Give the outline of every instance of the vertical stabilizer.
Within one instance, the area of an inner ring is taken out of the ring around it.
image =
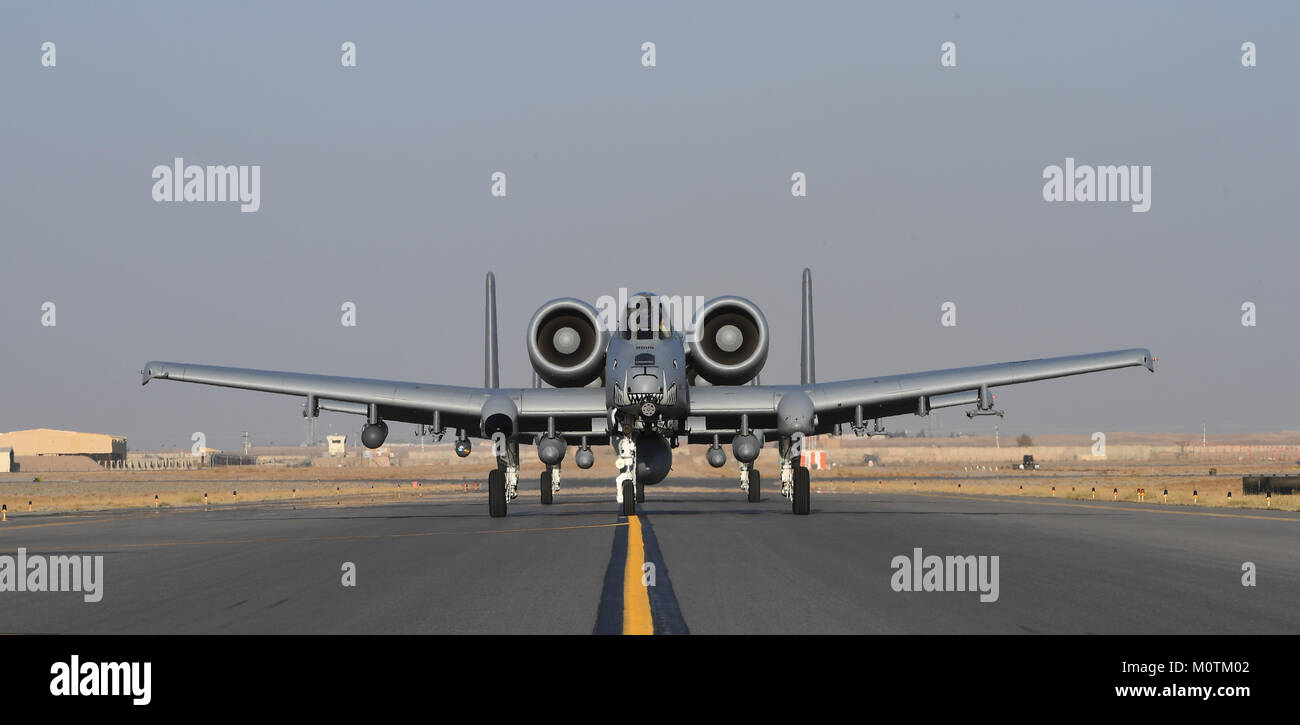
[[[499,375],[498,352],[495,278],[493,272],[488,272],[486,278],[485,319],[485,333],[484,388],[499,388]]]
[[[802,279],[802,323],[801,346],[801,385],[809,385],[815,383],[814,338],[812,287],[811,272],[809,268],[804,268]]]

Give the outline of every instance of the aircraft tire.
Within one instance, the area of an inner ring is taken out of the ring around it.
[[[796,466],[794,471],[792,509],[794,515],[808,515],[810,511],[810,477],[808,468],[803,466]]]
[[[633,484],[631,480],[627,480],[622,483],[623,500],[622,507],[622,511],[625,516],[630,516],[636,514],[636,506],[635,495],[633,489]]]
[[[551,476],[551,472],[549,467],[540,474],[540,502],[544,505],[551,505],[553,502],[553,494]]]
[[[495,518],[505,517],[507,513],[507,507],[504,470],[496,469],[489,472],[488,478],[489,508],[490,517]]]

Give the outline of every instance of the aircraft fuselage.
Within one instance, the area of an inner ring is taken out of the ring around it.
[[[689,407],[685,349],[682,334],[675,332],[666,333],[626,331],[612,335],[608,344],[605,363],[606,402],[620,428],[627,426],[641,429],[665,432],[686,417]]]

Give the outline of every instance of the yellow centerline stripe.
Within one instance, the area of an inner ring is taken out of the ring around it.
[[[627,553],[624,576],[624,586],[623,635],[653,635],[654,630],[647,587],[642,584],[643,566],[645,561],[644,544],[642,530],[638,517],[634,514],[628,517],[627,544]]]

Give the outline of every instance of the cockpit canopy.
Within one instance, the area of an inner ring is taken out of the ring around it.
[[[669,338],[672,332],[671,311],[658,294],[647,292],[639,292],[629,296],[623,319],[624,324],[621,333],[624,339],[648,340]]]

